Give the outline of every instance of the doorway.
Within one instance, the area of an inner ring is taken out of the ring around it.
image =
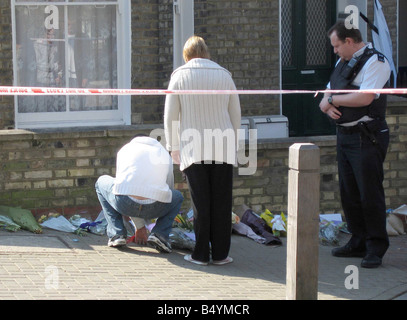
[[[398,38],[398,73],[397,86],[400,88],[407,88],[407,19],[403,19],[407,14],[407,1],[403,0],[404,1],[399,1],[399,10],[398,14],[399,20],[398,33],[399,31]],[[405,94],[404,97],[407,97]]]
[[[336,20],[336,0],[306,0],[281,0],[281,52],[282,74],[282,90],[321,90],[325,89],[335,64],[335,57],[326,33]],[[282,112],[289,120],[289,128],[290,136],[308,136],[331,135],[335,134],[335,125],[319,108],[320,96],[316,98],[311,94],[293,94],[291,95],[283,95],[282,102]]]

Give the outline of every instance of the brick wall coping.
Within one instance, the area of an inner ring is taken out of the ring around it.
[[[138,133],[150,134],[151,131],[155,129],[161,129],[162,125],[133,125],[131,126],[116,126],[100,128],[90,127],[67,128],[41,129],[36,129],[28,130],[22,129],[0,130],[0,142],[13,141],[36,140],[42,139],[45,140],[66,139],[85,138],[116,137],[131,137]],[[316,136],[314,137],[301,137],[289,138],[263,139],[258,141],[257,148],[262,150],[271,149],[281,149],[288,148],[295,143],[313,143],[321,147],[324,146],[334,146],[336,143],[336,136]]]

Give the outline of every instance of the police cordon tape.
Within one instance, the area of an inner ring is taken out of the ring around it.
[[[167,95],[171,94],[176,95],[186,95],[205,94],[214,95],[218,94],[227,95],[235,94],[244,95],[269,95],[292,94],[313,94],[317,96],[320,94],[329,93],[333,94],[348,93],[382,94],[407,95],[407,88],[376,89],[354,90],[333,90],[329,89],[323,90],[174,90],[152,89],[120,89],[84,88],[67,88],[45,87],[28,87],[6,86],[0,86],[0,95]]]

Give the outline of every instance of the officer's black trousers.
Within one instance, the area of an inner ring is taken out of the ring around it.
[[[374,144],[371,139],[362,132],[358,132],[347,134],[338,131],[337,136],[337,152],[339,177],[341,200],[349,231],[353,234],[350,241],[353,248],[362,250],[366,249],[368,253],[383,257],[389,245],[389,241],[386,229],[386,212],[385,195],[383,185],[384,174],[383,169],[383,163],[386,156],[389,143],[389,131],[387,125],[384,120],[374,133],[378,144]]]

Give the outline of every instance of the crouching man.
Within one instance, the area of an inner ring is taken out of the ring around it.
[[[108,246],[119,247],[126,245],[126,230],[124,226],[122,216],[130,216],[136,225],[135,242],[139,244],[148,244],[154,246],[159,252],[172,252],[169,237],[174,219],[179,212],[183,199],[182,193],[174,189],[173,163],[170,155],[157,140],[146,136],[138,136],[120,149],[117,155],[116,168],[116,178],[103,174],[95,184],[97,195],[107,221]],[[145,225],[145,220],[156,219],[156,223],[149,236]]]

